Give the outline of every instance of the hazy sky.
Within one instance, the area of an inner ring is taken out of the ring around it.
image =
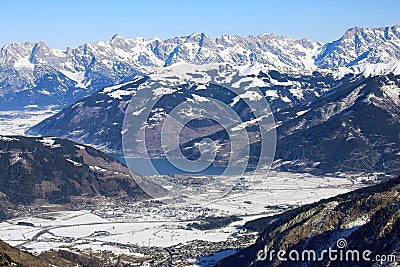
[[[83,43],[108,40],[116,33],[126,38],[141,37],[150,38],[156,36],[162,39],[177,36],[188,35],[194,32],[204,32],[213,38],[223,34],[254,35],[265,33],[274,33],[295,38],[306,38],[316,41],[328,42],[339,38],[346,29],[356,26],[367,27],[376,27],[400,24],[400,0],[376,0],[372,1],[346,0],[315,1],[307,0],[276,0],[210,1],[206,0],[200,1],[189,0],[183,1],[156,1],[146,0],[128,1],[116,0],[104,1],[100,0],[94,1],[42,1],[6,0],[1,2],[1,10],[0,21],[2,26],[0,32],[0,46],[13,42],[36,41],[42,40],[52,47],[64,49],[68,46],[75,47]]]

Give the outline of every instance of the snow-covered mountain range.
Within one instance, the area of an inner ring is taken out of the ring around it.
[[[360,67],[366,69],[365,64],[388,63],[400,70],[396,61],[400,60],[400,24],[389,27],[369,29],[357,28],[348,29],[341,38],[333,42],[325,44],[304,39],[298,40],[272,34],[245,37],[224,35],[213,39],[203,33],[196,33],[191,35],[163,40],[156,38],[146,40],[142,38],[125,39],[118,35],[113,36],[110,41],[85,44],[73,49],[69,47],[64,51],[48,47],[44,42],[5,45],[0,51],[0,109],[19,109],[26,106],[37,105],[41,107],[51,105],[63,107],[108,86],[132,80],[137,74],[149,74],[160,68],[178,63],[192,63],[196,64],[215,63],[230,63],[236,65],[247,65],[257,62],[269,69],[288,70],[311,70],[319,68]]]
[[[172,94],[168,101],[160,101],[165,104],[160,109],[155,108],[151,115],[155,121],[170,107],[175,107],[187,99],[196,99],[221,95],[217,99],[234,108],[235,104],[235,95],[223,89],[220,84],[228,84],[233,88],[241,86],[250,88],[256,86],[261,89],[273,111],[283,110],[301,104],[308,104],[345,80],[335,79],[332,74],[320,73],[309,73],[285,75],[284,77],[277,71],[272,71],[265,72],[254,66],[245,68],[239,68],[230,64],[218,63],[200,65],[179,65],[168,67],[148,76],[139,76],[135,79],[127,83],[115,86],[108,87],[64,109],[54,116],[38,124],[30,129],[27,133],[35,135],[58,136],[97,146],[109,152],[120,154],[122,150],[121,134],[125,112],[134,94],[135,102],[146,103],[145,97],[140,101],[137,91],[149,91],[149,97],[159,96],[159,92],[152,84],[156,81],[160,81],[166,86],[171,86],[176,93]],[[213,76],[219,77],[218,84],[212,81]],[[201,114],[201,111],[196,110],[195,114]],[[166,92],[165,97],[170,97]],[[196,90],[202,88],[208,90]],[[187,81],[193,84],[188,85]]]
[[[195,102],[204,97],[219,95],[221,101],[230,106],[239,114],[248,114],[246,108],[238,103],[229,92],[225,94],[220,82],[246,90],[246,86],[258,87],[269,104],[277,120],[278,143],[276,156],[278,167],[285,170],[325,172],[351,171],[384,172],[398,169],[399,140],[400,50],[400,25],[371,29],[351,28],[338,40],[328,44],[317,43],[306,40],[296,40],[271,34],[245,37],[235,36],[223,36],[213,39],[202,33],[164,40],[155,38],[148,40],[140,38],[126,40],[116,34],[109,42],[99,42],[61,51],[47,47],[43,42],[7,45],[0,52],[0,109],[20,109],[25,106],[37,105],[41,108],[50,105],[66,109],[31,128],[27,134],[63,137],[98,147],[105,151],[121,156],[123,124],[125,112],[133,96],[140,89],[150,88],[154,96],[159,93],[151,86],[153,80],[175,83],[174,94],[165,96],[166,102],[149,115],[155,120],[171,107],[189,99]],[[223,147],[230,145],[206,122],[203,130]],[[199,154],[191,143],[182,144],[192,156]],[[160,154],[159,148],[155,146],[150,148],[155,156]],[[246,129],[253,118],[249,117],[243,120]],[[212,76],[218,76],[218,82],[208,80]],[[252,148],[261,150],[254,143]],[[160,137],[154,132],[153,138]]]

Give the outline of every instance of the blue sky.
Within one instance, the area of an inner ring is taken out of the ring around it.
[[[313,1],[309,0],[289,0],[273,1],[261,0],[227,1],[223,0],[183,1],[154,1],[148,0],[126,1],[120,0],[104,1],[100,0],[94,1],[42,1],[38,0],[34,1],[23,0],[17,1],[6,0],[1,2],[1,15],[0,46],[13,42],[36,41],[42,40],[52,47],[64,49],[68,46],[75,47],[83,43],[101,40],[109,40],[116,32],[125,38],[139,37],[150,38],[156,36],[162,39],[177,36],[188,35],[194,32],[204,32],[213,38],[223,34],[254,35],[265,33],[274,33],[295,38],[307,38],[312,40],[325,42],[332,41],[340,37],[346,29],[356,26],[367,27],[376,27],[400,24],[400,1],[394,0],[368,1],[350,0]]]

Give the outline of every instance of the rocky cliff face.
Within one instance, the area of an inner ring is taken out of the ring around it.
[[[341,38],[333,42],[324,45],[321,52],[317,57],[315,63],[318,66],[322,68],[331,68],[347,66],[351,66],[364,63],[386,63],[394,60],[398,60],[400,56],[399,48],[400,38],[400,25],[395,25],[390,27],[374,28],[363,28],[357,27],[347,30]]]
[[[209,63],[230,63],[236,65],[246,65],[257,62],[271,69],[286,70],[307,70],[319,68],[332,68],[353,66],[365,63],[387,63],[400,60],[399,48],[400,44],[399,33],[399,25],[389,27],[369,29],[357,28],[350,29],[338,40],[324,45],[304,39],[296,40],[272,34],[245,37],[224,35],[213,39],[203,33],[195,33],[191,35],[162,40],[157,38],[146,40],[142,38],[125,39],[116,34],[110,41],[82,45],[76,48],[68,48],[64,51],[51,48],[42,42],[5,45],[0,50],[0,109],[18,109],[35,104],[41,107],[54,105],[64,107],[107,86],[129,81],[139,74],[150,74],[158,69],[178,63],[204,64]]]

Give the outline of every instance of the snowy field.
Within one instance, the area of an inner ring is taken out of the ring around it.
[[[58,112],[60,110],[54,110],[50,107],[51,108],[43,110],[27,108],[26,110],[10,111],[0,111],[0,135],[23,135],[26,130]]]
[[[5,241],[14,246],[35,252],[61,248],[100,251],[111,251],[116,254],[126,254],[139,253],[132,250],[132,245],[139,247],[168,247],[194,240],[203,240],[211,242],[225,241],[241,232],[240,227],[247,221],[281,212],[290,208],[302,205],[350,191],[361,186],[350,179],[329,177],[319,177],[308,174],[298,174],[278,172],[270,172],[266,178],[264,174],[256,174],[253,186],[244,190],[235,190],[225,197],[202,206],[185,206],[184,202],[173,205],[152,201],[145,201],[111,209],[107,208],[95,210],[68,211],[56,212],[17,218],[0,223],[0,239]],[[186,226],[191,223],[198,222],[200,217],[219,216],[228,216],[236,215],[243,219],[218,229],[208,230],[197,230]],[[18,225],[18,221],[32,223],[33,226]]]

